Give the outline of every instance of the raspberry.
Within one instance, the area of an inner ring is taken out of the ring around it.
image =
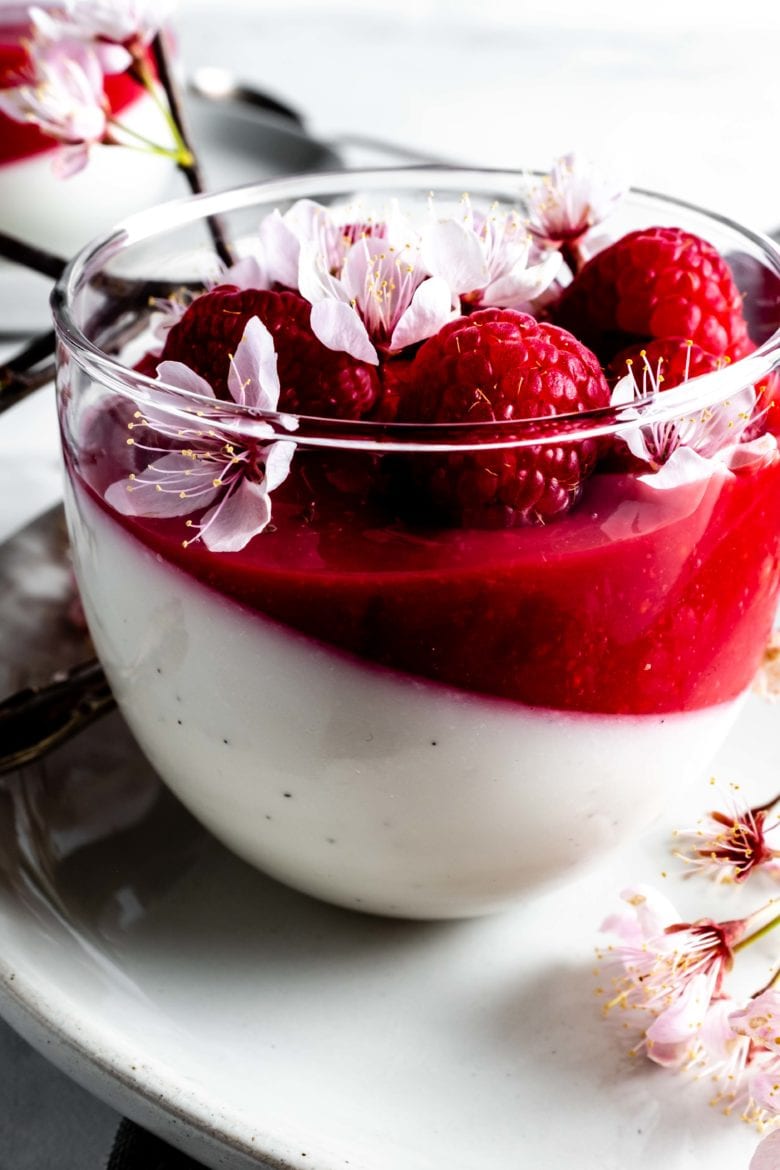
[[[616,352],[633,343],[645,343],[655,338],[688,338],[716,357],[740,358],[752,348],[743,314],[742,299],[726,262],[709,243],[690,233],[674,227],[653,227],[629,233],[591,259],[565,290],[553,314],[556,322],[576,334],[608,364]]]
[[[645,388],[645,393],[650,393],[656,385],[661,390],[671,389],[694,377],[717,370],[726,364],[725,360],[714,356],[692,342],[679,338],[665,338],[622,350],[610,363],[607,373],[612,380],[617,381],[631,371],[640,389]]]
[[[228,399],[229,354],[236,350],[250,317],[257,316],[274,336],[281,389],[279,410],[312,416],[358,419],[370,411],[379,395],[379,380],[375,368],[344,353],[328,349],[317,339],[310,327],[311,305],[296,293],[249,289],[241,291],[233,286],[221,286],[195,300],[178,323],[170,329],[160,360],[177,360],[183,362],[208,381],[218,397]]]
[[[397,414],[401,421],[434,423],[503,421],[514,419],[538,419],[561,414],[576,413],[608,405],[611,394],[596,357],[567,331],[511,309],[484,309],[450,323],[420,347],[409,373],[409,384]],[[530,523],[542,523],[567,511],[580,495],[583,482],[595,466],[597,442],[586,440],[505,450],[479,450],[443,456],[418,456],[415,461],[417,479],[422,479],[436,510],[466,525],[481,527],[510,527]]]

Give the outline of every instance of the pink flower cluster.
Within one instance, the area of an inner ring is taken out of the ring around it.
[[[734,999],[723,985],[738,950],[778,925],[780,916],[756,925],[767,913],[766,907],[748,918],[719,922],[707,918],[685,923],[667,898],[649,887],[636,887],[623,892],[630,911],[609,916],[601,928],[616,940],[600,953],[610,977],[610,987],[599,989],[607,998],[604,1010],[629,1013],[639,1035],[634,1051],[641,1051],[657,1065],[706,1076],[718,1086],[713,1102],[763,1129],[780,1115],[780,990],[772,982],[746,1001]]]
[[[91,146],[108,140],[109,114],[104,89],[104,76],[127,72],[169,15],[169,4],[164,0],[72,0],[66,0],[62,9],[53,14],[38,8],[32,8],[33,35],[28,45],[28,65],[18,84],[0,91],[0,110],[15,121],[31,123],[61,144],[55,163],[55,171],[62,176],[72,175],[86,166]]]

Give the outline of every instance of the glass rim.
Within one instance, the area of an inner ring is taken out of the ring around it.
[[[185,421],[204,416],[217,423],[226,435],[245,436],[258,426],[272,429],[278,438],[314,446],[390,451],[455,451],[473,447],[492,449],[514,448],[554,441],[569,442],[615,435],[641,424],[663,424],[697,416],[743,389],[766,379],[780,362],[780,327],[749,355],[659,393],[651,393],[619,406],[610,405],[582,412],[498,421],[449,423],[389,422],[378,420],[347,420],[278,412],[268,412],[183,391],[126,366],[92,342],[75,322],[70,306],[86,281],[122,252],[173,229],[275,200],[344,194],[362,186],[381,185],[386,194],[413,188],[419,192],[440,186],[454,192],[489,184],[494,197],[506,185],[508,198],[522,199],[523,185],[545,174],[539,171],[418,164],[409,166],[311,172],[263,180],[199,195],[186,195],[131,215],[83,247],[68,263],[50,295],[57,339],[88,375],[140,408],[153,403],[155,412]],[[627,194],[660,208],[694,213],[748,241],[780,280],[780,247],[769,236],[686,200],[633,186]]]

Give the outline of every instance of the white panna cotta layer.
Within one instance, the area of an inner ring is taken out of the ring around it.
[[[315,896],[356,909],[406,917],[443,918],[490,912],[604,855],[650,823],[682,784],[702,774],[731,727],[738,702],[687,714],[637,717],[580,714],[537,709],[462,691],[364,663],[265,618],[200,584],[137,541],[72,485],[65,492],[78,575],[93,639],[124,715],[152,765],[194,815],[236,853],[278,879]]]

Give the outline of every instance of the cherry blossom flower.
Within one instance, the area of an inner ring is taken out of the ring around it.
[[[46,134],[58,140],[62,145],[54,167],[61,176],[70,175],[83,168],[87,161],[90,146],[103,140],[107,126],[107,112],[103,86],[104,76],[97,53],[88,45],[72,39],[40,45],[31,57],[29,74],[20,85],[0,90],[0,110],[15,121],[34,123]]]
[[[735,1033],[748,1039],[750,1050],[744,1084],[736,1087],[732,1094],[733,1106],[740,1108],[743,1119],[763,1127],[769,1121],[780,1115],[780,990],[771,985],[752,999],[745,1008],[731,1013],[730,1024]]]
[[[718,882],[744,883],[758,868],[776,875],[780,872],[780,819],[771,811],[773,803],[753,808],[733,799],[731,809],[725,812],[718,810],[710,811],[697,828],[678,830],[674,835],[680,846],[674,853],[689,865],[688,874],[700,873],[712,877]]]
[[[361,237],[370,236],[388,239],[397,247],[408,240],[416,242],[416,234],[395,203],[391,203],[384,218],[367,212],[358,204],[341,207],[338,213],[312,199],[297,200],[283,215],[278,209],[264,218],[260,226],[260,239],[266,264],[271,280],[289,288],[297,289],[299,285],[299,268],[302,248],[318,256],[323,268],[333,276],[340,273],[349,250]]]
[[[349,247],[339,275],[333,275],[321,250],[315,245],[301,246],[298,279],[300,292],[312,305],[311,328],[321,342],[330,349],[346,352],[357,359],[375,364],[379,362],[378,349],[391,354],[430,337],[454,316],[452,291],[444,280],[428,274],[415,243],[398,246],[385,237],[362,236]]]
[[[558,274],[563,259],[557,251],[549,252],[535,263],[530,264],[532,240],[517,211],[504,211],[494,208],[486,215],[474,212],[469,199],[464,196],[462,217],[435,220],[422,230],[421,258],[430,273],[443,279],[452,291],[476,307],[523,308],[547,289]]]
[[[731,397],[716,405],[677,419],[664,418],[654,422],[652,407],[643,414],[633,412],[639,424],[621,435],[632,455],[649,466],[650,474],[638,476],[638,481],[657,489],[667,489],[709,478],[714,474],[727,475],[731,472],[770,461],[777,456],[777,440],[770,432],[746,443],[740,441],[754,417],[756,393],[752,386],[740,387]],[[611,406],[626,406],[638,399],[649,398],[665,408],[676,388],[660,392],[660,370],[652,371],[646,361],[640,384],[633,369],[616,383],[611,396]],[[632,413],[626,410],[624,418]]]
[[[780,1130],[775,1130],[761,1141],[753,1155],[748,1170],[780,1170]]]
[[[162,387],[156,403],[130,425],[132,430],[159,434],[179,444],[174,449],[148,446],[134,437],[130,440],[137,448],[158,456],[143,470],[109,486],[105,500],[122,514],[166,518],[184,516],[207,509],[198,522],[187,520],[187,526],[196,530],[193,540],[200,539],[213,552],[237,552],[267,527],[271,517],[270,493],[286,479],[293,453],[293,442],[275,440],[271,425],[254,422],[251,439],[237,443],[214,428],[183,428],[172,422],[164,407],[175,403],[166,401],[165,387],[171,387],[214,400],[212,386],[183,363],[163,361],[158,367],[157,379]],[[230,356],[229,390],[235,402],[256,411],[276,411],[280,390],[273,340],[267,329],[257,317],[250,319],[234,355]]]
[[[606,1008],[636,1009],[659,1021],[655,1035],[659,1043],[667,1043],[680,1036],[680,1027],[686,1028],[680,1017],[680,998],[686,993],[684,1005],[690,1007],[702,1018],[713,998],[720,994],[723,977],[732,965],[734,945],[744,936],[747,920],[720,922],[706,918],[690,923],[681,921],[673,905],[657,891],[642,886],[626,890],[622,896],[633,913],[610,916],[601,929],[616,935],[619,942],[608,950],[617,971],[613,980],[613,993]],[[665,1018],[668,1028],[677,1019],[676,1031],[664,1032],[664,1016],[671,1008],[674,1014]]]
[[[171,0],[65,0],[62,9],[52,12],[36,8],[31,9],[31,16],[37,29],[47,38],[53,40],[64,38],[86,41],[105,42],[135,48],[148,44],[171,16],[174,6]],[[127,63],[123,68],[130,64],[131,56],[126,53]]]
[[[617,208],[627,189],[624,183],[604,174],[591,162],[574,153],[568,153],[556,161],[549,175],[532,188],[528,199],[529,211],[529,230],[538,238],[550,244],[574,244],[593,227],[601,223]]]

